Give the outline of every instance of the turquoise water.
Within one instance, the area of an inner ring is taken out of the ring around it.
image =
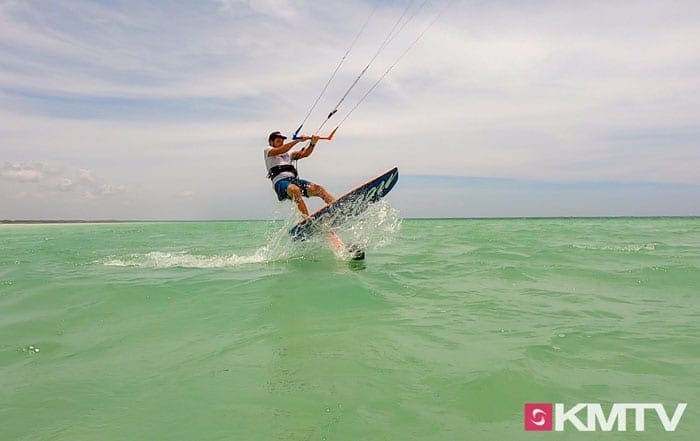
[[[367,248],[366,262],[354,265],[330,250],[323,240],[300,248],[289,243],[281,222],[199,222],[0,226],[0,428],[3,440],[369,440],[696,439],[700,428],[700,219],[577,219],[403,220],[385,213],[357,230],[340,232],[346,240],[363,241]],[[523,431],[524,402],[599,403],[648,402],[665,404],[670,413],[680,401],[689,405],[675,433],[664,433],[657,418],[647,417],[646,432],[600,433],[561,432],[541,434]]]

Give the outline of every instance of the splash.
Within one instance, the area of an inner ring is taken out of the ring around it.
[[[309,240],[302,242],[293,242],[288,232],[300,219],[296,208],[292,207],[283,221],[271,221],[265,244],[250,255],[239,255],[234,253],[223,255],[201,255],[191,254],[187,251],[172,252],[154,251],[143,254],[132,254],[122,257],[111,257],[97,262],[106,266],[150,268],[222,268],[306,258],[320,259],[332,252],[338,259],[349,259],[348,250],[333,250],[326,234],[321,233],[313,235]],[[360,216],[350,219],[333,230],[347,246],[352,245],[366,251],[376,250],[391,244],[402,226],[399,212],[384,200],[371,205],[367,211]]]
[[[392,243],[400,230],[402,221],[397,210],[387,202],[382,200],[371,205],[366,212],[333,229],[343,240],[348,245],[353,244],[365,250],[375,250],[386,247]]]
[[[261,263],[269,261],[262,248],[249,256],[239,256],[235,254],[220,256],[216,256],[192,255],[185,251],[172,253],[155,251],[144,254],[133,254],[124,258],[109,259],[104,262],[104,266],[131,267],[156,268],[169,268],[173,267],[192,268],[215,268],[239,266],[245,264]]]
[[[327,231],[331,231],[339,237],[347,248],[333,251],[337,258],[344,260],[350,258],[349,248],[371,251],[383,248],[392,243],[401,228],[401,219],[398,211],[387,202],[383,200],[369,206],[367,210],[361,214],[351,218]],[[297,247],[304,257],[316,257],[328,252],[331,247],[328,233],[319,231],[303,242],[298,243]]]
[[[618,245],[613,246],[605,245],[572,244],[571,247],[579,249],[589,250],[606,251],[625,252],[630,253],[644,251],[656,251],[656,243],[647,243],[645,244],[640,244]]]

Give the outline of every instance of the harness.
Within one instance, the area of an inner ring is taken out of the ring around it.
[[[268,173],[267,178],[274,179],[278,175],[283,172],[293,172],[295,179],[298,175],[298,170],[291,164],[285,164],[283,165],[274,166],[270,168]]]

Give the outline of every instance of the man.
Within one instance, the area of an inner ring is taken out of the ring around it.
[[[292,161],[302,159],[311,155],[320,137],[301,136],[299,139],[284,143],[285,137],[278,130],[270,134],[268,139],[269,145],[264,152],[268,176],[272,181],[273,186],[279,200],[290,199],[295,202],[304,219],[309,219],[308,209],[302,197],[321,197],[327,204],[335,200],[323,187],[315,183],[299,178],[296,168],[292,165]],[[291,149],[299,143],[311,140],[308,146],[290,153]]]

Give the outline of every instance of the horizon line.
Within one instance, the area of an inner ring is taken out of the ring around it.
[[[62,224],[103,223],[161,223],[194,222],[283,222],[283,219],[271,219],[266,219],[4,219],[0,220],[0,224]],[[529,219],[533,220],[580,219],[685,219],[700,218],[700,215],[647,215],[643,216],[629,215],[607,215],[603,216],[500,216],[492,217],[488,216],[482,217],[406,217],[401,220],[508,220]]]

